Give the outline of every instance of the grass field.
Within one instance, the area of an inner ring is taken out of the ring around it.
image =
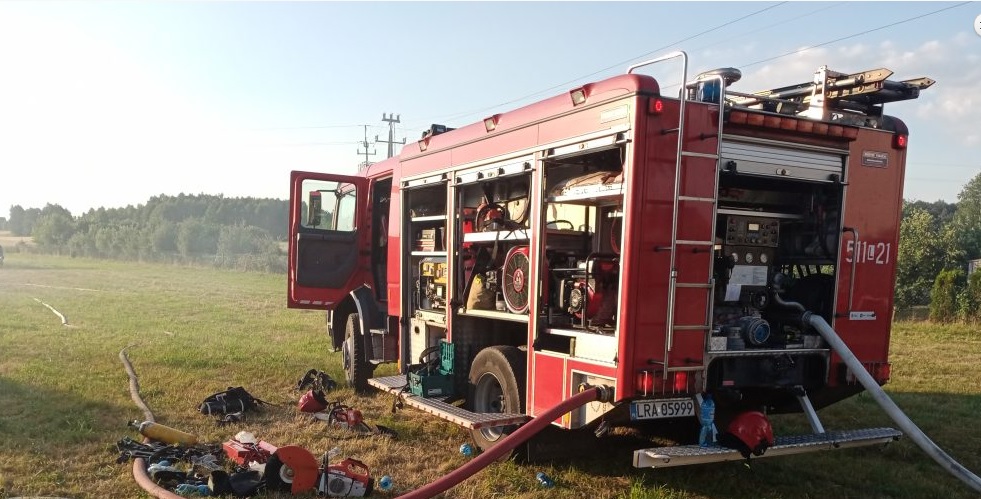
[[[143,396],[159,422],[199,434],[204,442],[223,442],[242,429],[277,445],[298,444],[318,455],[337,445],[345,456],[363,460],[377,477],[387,473],[394,478],[395,491],[372,496],[394,497],[432,481],[466,462],[456,449],[468,438],[463,430],[409,408],[392,415],[389,395],[358,397],[346,389],[334,392],[344,403],[362,409],[368,422],[396,428],[401,438],[361,437],[325,426],[296,411],[294,383],[310,368],[322,369],[343,380],[338,353],[328,352],[323,313],[285,309],[285,277],[186,267],[73,259],[8,252],[0,277],[0,498],[36,496],[128,498],[147,497],[132,479],[130,464],[116,464],[115,443],[124,436],[138,437],[125,423],[142,416],[129,397],[126,373],[117,355],[125,347],[139,377]],[[605,447],[585,458],[544,464],[497,463],[445,494],[452,498],[516,497],[613,498],[864,498],[977,497],[907,440],[886,446],[754,461],[751,468],[737,462],[664,470],[632,469],[628,450]],[[899,323],[894,329],[892,346],[893,378],[886,391],[943,448],[971,470],[981,472],[981,432],[977,423],[981,410],[981,333],[968,327]],[[244,423],[220,427],[195,409],[207,395],[240,384],[258,397],[281,406],[265,408]],[[829,430],[892,425],[866,394],[819,412]],[[807,426],[802,416],[775,417],[776,427],[805,433]],[[546,491],[536,487],[535,472],[544,471],[554,478],[557,487]],[[35,299],[48,303],[68,317],[69,327]]]

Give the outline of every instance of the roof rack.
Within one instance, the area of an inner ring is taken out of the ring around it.
[[[916,99],[921,91],[933,85],[936,81],[925,77],[900,81],[888,80],[893,71],[883,68],[875,69],[852,74],[840,73],[821,66],[814,74],[814,81],[747,94],[726,90],[729,105],[785,114],[790,114],[819,120],[844,122],[848,124],[872,126],[880,120],[884,103]]]

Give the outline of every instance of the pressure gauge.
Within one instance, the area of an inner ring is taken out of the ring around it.
[[[731,256],[734,263],[739,263],[740,259],[738,253],[733,252]]]
[[[759,257],[760,263],[766,264],[767,262],[768,264],[768,257],[766,253],[762,253]]]
[[[745,262],[748,263],[753,263],[754,258],[752,253],[747,252],[745,256]]]

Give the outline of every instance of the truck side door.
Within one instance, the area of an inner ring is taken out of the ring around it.
[[[370,275],[364,273],[370,253],[369,228],[367,220],[369,196],[368,180],[362,177],[291,171],[288,258],[288,308],[332,309],[351,291],[371,279]]]

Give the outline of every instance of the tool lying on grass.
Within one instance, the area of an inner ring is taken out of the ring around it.
[[[379,435],[397,439],[397,432],[387,427],[380,425],[373,427],[364,421],[363,415],[361,411],[338,402],[331,402],[325,410],[313,414],[314,418],[326,422],[329,427],[346,429],[354,431],[360,434],[366,434]]]

